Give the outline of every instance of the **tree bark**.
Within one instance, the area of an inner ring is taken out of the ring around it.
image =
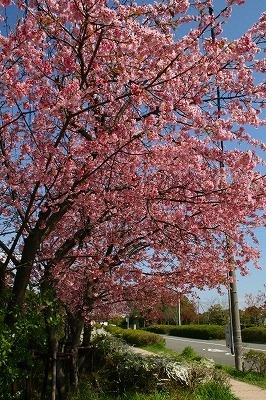
[[[23,302],[28,284],[29,284],[30,276],[37,251],[39,247],[41,239],[41,232],[39,229],[35,229],[25,240],[20,264],[17,266],[17,270],[14,281],[12,293],[12,296],[8,305],[8,312],[5,318],[5,323],[11,328],[13,327],[15,320],[15,309],[20,308]]]
[[[92,326],[89,324],[85,324],[84,327],[83,338],[82,343],[82,347],[86,349],[87,347],[88,349],[91,342],[91,340]],[[79,371],[82,371],[85,361],[86,360],[87,360],[89,356],[89,368],[91,371],[93,362],[93,356],[92,351],[90,351],[87,353],[85,352],[79,356]]]
[[[81,334],[84,327],[84,321],[85,321],[83,316],[79,315],[73,316],[73,315],[69,318],[71,333],[71,352],[72,354],[70,372],[70,385],[76,387],[77,387],[79,379],[79,366],[80,368],[79,361],[78,348],[79,348],[81,341]]]

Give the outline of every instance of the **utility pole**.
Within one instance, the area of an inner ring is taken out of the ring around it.
[[[235,367],[238,371],[242,371],[243,369],[242,355],[243,351],[241,328],[238,299],[235,268],[232,268],[229,272],[230,283],[229,292],[229,305],[230,319],[231,329],[233,340],[233,344],[232,353],[235,357]]]
[[[178,298],[178,326],[182,325],[181,324],[181,306],[180,295]]]
[[[235,356],[235,368],[239,371],[243,371],[242,354],[243,350],[242,343],[241,328],[239,311],[236,278],[235,268],[234,264],[234,260],[231,260],[231,268],[228,275],[229,277],[229,302],[230,322],[230,326],[232,339],[233,343],[231,345],[231,351]],[[221,98],[220,89],[218,85],[216,89],[217,93],[217,107],[219,114],[221,110]],[[211,37],[214,44],[215,41],[215,31],[213,26],[211,26]],[[213,8],[209,5],[209,15],[212,16],[213,14]],[[230,242],[226,236],[227,248],[229,248]],[[223,141],[221,141],[221,147],[222,153],[224,150]],[[220,168],[224,167],[223,162],[220,162]]]

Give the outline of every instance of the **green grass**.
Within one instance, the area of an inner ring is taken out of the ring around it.
[[[181,353],[176,352],[173,350],[160,347],[156,345],[150,345],[146,346],[143,346],[142,348],[155,354],[163,356],[168,355],[174,358],[179,361],[184,359],[189,360],[200,360],[202,357],[196,354],[193,349],[189,346],[184,348],[183,352]]]
[[[90,383],[85,382],[81,382],[79,386],[79,392],[73,393],[72,395],[68,396],[68,400],[198,400],[191,397],[192,394],[182,389],[171,394],[163,392],[154,392],[150,394],[138,393],[133,393],[129,392],[121,395],[110,395],[98,393],[92,386]]]
[[[245,371],[237,371],[235,368],[227,366],[222,366],[218,365],[222,370],[226,372],[234,379],[236,379],[242,381],[246,383],[253,384],[264,389],[266,389],[266,376],[263,375],[255,372]]]
[[[211,383],[198,386],[193,393],[187,390],[181,388],[171,393],[159,392],[154,392],[150,394],[140,393],[127,393],[120,395],[110,395],[97,393],[90,384],[86,383],[81,383],[79,392],[72,395],[68,397],[68,400],[215,400],[237,400],[232,394],[229,389],[222,388],[214,382]]]
[[[168,355],[175,356],[179,355],[179,353],[172,351],[174,350],[167,349],[164,347],[163,349],[162,347],[155,344],[156,345],[150,345],[142,346],[141,348],[150,352],[160,355]]]
[[[151,394],[135,393],[131,393],[125,394],[114,398],[109,400],[193,400],[185,394],[183,392],[179,393],[177,392],[170,394],[165,393],[161,392],[155,392]]]
[[[208,382],[208,383],[198,386],[193,394],[194,395],[193,400],[224,400],[236,400],[235,396],[231,393],[231,391],[229,387],[222,387],[222,388],[215,382]]]

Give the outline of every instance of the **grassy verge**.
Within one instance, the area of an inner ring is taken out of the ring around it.
[[[134,393],[125,393],[121,395],[112,395],[114,396],[104,394],[100,394],[96,391],[91,386],[84,384],[79,392],[69,397],[68,400],[196,400],[198,399],[189,397],[189,394],[184,391],[183,393],[174,393],[170,394],[166,393],[154,392],[152,394]]]
[[[263,375],[255,372],[245,371],[237,371],[235,368],[227,366],[221,366],[219,365],[220,368],[227,373],[234,379],[236,379],[242,381],[246,383],[253,384],[264,389],[266,389],[266,376]]]
[[[74,394],[70,395],[67,400],[215,400],[237,400],[231,392],[229,388],[221,388],[214,383],[209,383],[204,385],[200,385],[193,393],[181,388],[171,393],[159,392],[154,392],[150,394],[140,393],[135,393],[129,392],[119,395],[113,395],[101,394],[94,389],[90,384],[85,382],[80,385],[80,390]]]
[[[141,347],[143,349],[159,355],[170,355],[175,358],[180,359],[187,359],[191,360],[192,359],[196,360],[200,360],[202,357],[196,354],[192,348],[193,347],[187,346],[182,353],[174,352],[176,351],[172,350],[159,346],[155,345],[149,345]]]

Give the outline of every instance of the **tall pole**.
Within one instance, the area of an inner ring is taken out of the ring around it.
[[[239,371],[243,370],[242,356],[243,348],[242,343],[241,328],[239,310],[237,289],[235,268],[234,263],[234,259],[231,262],[231,268],[229,272],[229,280],[230,278],[229,287],[229,305],[230,319],[231,331],[233,342],[233,347],[230,351],[234,352],[235,358],[235,368]],[[217,107],[219,114],[218,118],[220,118],[221,104],[221,100],[220,89],[218,85],[217,89]],[[211,37],[213,42],[215,42],[215,31],[212,25],[211,30]],[[213,14],[213,9],[210,5],[209,10],[209,15],[212,16]],[[229,250],[229,245],[230,243],[227,236],[226,240],[227,242],[227,247]],[[221,150],[224,151],[223,141],[221,141]],[[224,167],[223,161],[219,163],[221,167]]]
[[[198,296],[197,301],[198,299],[197,306],[197,322],[199,325],[200,319],[200,299]]]
[[[242,371],[243,369],[242,355],[243,351],[241,328],[239,309],[237,289],[236,278],[235,268],[233,267],[229,272],[230,283],[229,294],[230,302],[229,300],[230,310],[229,308],[230,313],[231,325],[233,340],[233,345],[235,360],[235,367],[238,371]]]
[[[178,298],[178,324],[180,327],[181,323],[181,306],[180,295]]]

